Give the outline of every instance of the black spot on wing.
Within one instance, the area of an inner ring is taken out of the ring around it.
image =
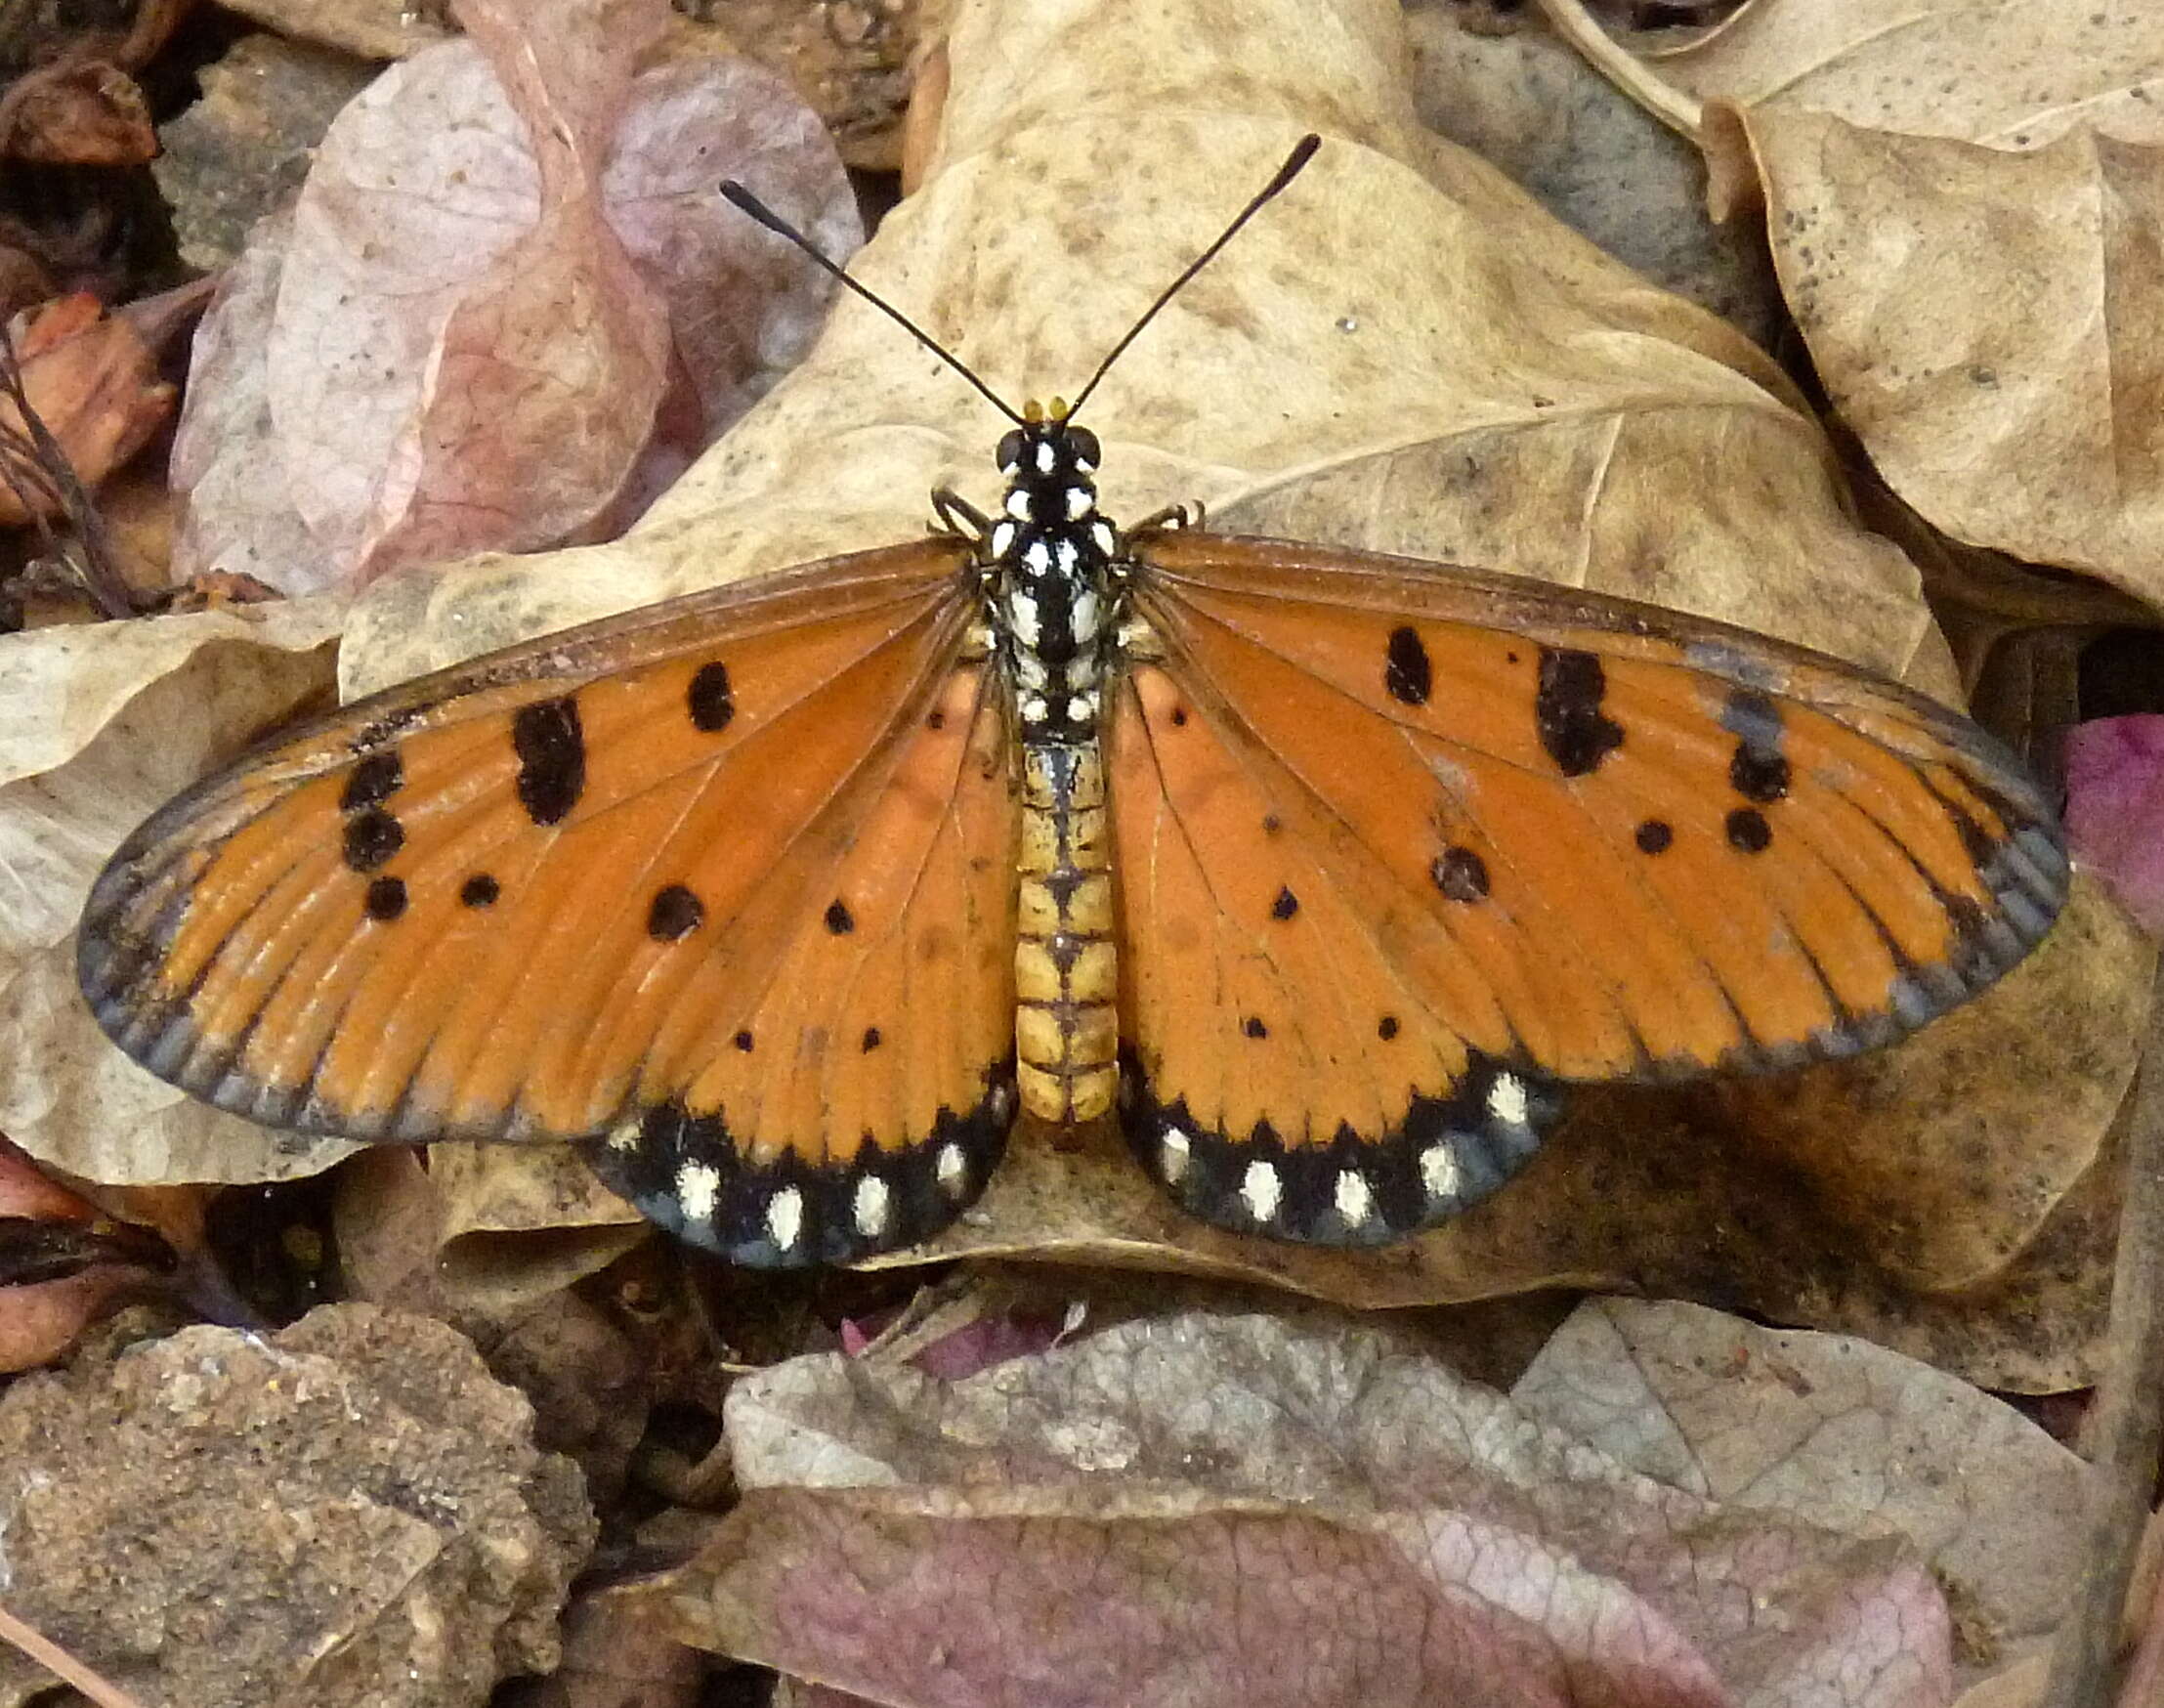
[[[1299,903],[1288,886],[1282,886],[1270,909],[1272,918],[1279,920],[1289,920],[1297,914]]]
[[[513,747],[520,763],[517,785],[518,797],[531,822],[542,827],[558,823],[573,809],[583,791],[585,780],[585,750],[575,696],[567,696],[523,706],[513,718]]]
[[[1721,712],[1721,725],[1738,738],[1729,768],[1730,785],[1747,800],[1763,806],[1786,797],[1791,782],[1791,765],[1781,750],[1783,724],[1778,705],[1763,694],[1747,688],[1731,691]]]
[[[1634,837],[1636,847],[1645,855],[1660,855],[1672,846],[1674,838],[1673,829],[1667,822],[1657,819],[1646,819],[1637,826]]]
[[[695,728],[702,732],[715,733],[727,727],[734,715],[733,694],[728,670],[723,662],[716,661],[701,665],[692,678],[688,695],[689,713]]]
[[[1472,903],[1484,899],[1490,892],[1490,876],[1483,858],[1469,847],[1451,846],[1432,863],[1430,876],[1438,890],[1447,898],[1462,903]]]
[[[1772,831],[1764,815],[1755,808],[1740,808],[1728,813],[1724,821],[1724,833],[1731,846],[1742,852],[1754,854],[1763,851],[1772,842]]]
[[[1566,777],[1590,774],[1624,741],[1624,730],[1601,710],[1606,682],[1601,659],[1589,652],[1544,648],[1541,652],[1535,708],[1537,734],[1544,749]]]
[[[687,936],[700,925],[704,918],[703,905],[692,890],[681,884],[670,884],[657,891],[651,901],[647,924],[648,935],[657,941],[673,943]]]
[[[852,914],[842,899],[836,898],[826,911],[823,921],[830,933],[838,936],[851,933],[855,927],[855,921]]]
[[[358,761],[349,773],[340,800],[340,811],[351,814],[379,805],[403,786],[403,763],[398,750],[391,748],[371,753]]]
[[[1405,704],[1419,705],[1426,704],[1432,690],[1432,672],[1430,661],[1416,629],[1408,624],[1392,629],[1387,641],[1384,667],[1384,685],[1392,697]]]
[[[403,880],[390,875],[373,879],[366,890],[364,908],[368,918],[383,922],[395,920],[405,912],[408,902],[406,887]]]
[[[500,896],[500,884],[490,874],[481,873],[469,876],[461,886],[459,897],[462,904],[469,908],[484,909],[493,905]]]
[[[379,806],[372,806],[349,817],[345,823],[342,840],[343,859],[348,868],[357,873],[375,871],[390,861],[403,847],[405,839],[403,829],[394,816]]]

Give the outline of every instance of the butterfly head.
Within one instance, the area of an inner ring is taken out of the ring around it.
[[[1101,462],[1101,447],[1093,431],[1072,424],[1072,409],[1057,396],[1046,405],[1033,400],[1025,405],[1021,425],[1004,434],[997,448],[997,462],[1001,474],[1012,486],[1077,484],[1091,490],[1093,475]]]

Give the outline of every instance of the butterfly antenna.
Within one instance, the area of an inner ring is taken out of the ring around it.
[[[1268,184],[1235,216],[1219,235],[1162,292],[1107,355],[1065,413],[1071,420],[1112,365],[1174,295],[1190,281],[1264,205],[1286,189],[1316,153],[1322,139],[1311,132],[1297,143]]]
[[[731,203],[765,228],[790,242],[839,282],[897,322],[923,347],[951,366],[1011,421],[1024,426],[1025,418],[996,394],[970,368],[890,304],[850,276],[842,267],[827,257],[811,240],[771,210],[741,183],[730,179],[720,184],[720,193]]]

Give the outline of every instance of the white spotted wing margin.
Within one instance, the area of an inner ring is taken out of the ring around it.
[[[1015,809],[1010,707],[998,676],[964,654],[981,600],[967,542],[938,536],[684,598],[560,634],[396,688],[262,746],[162,809],[123,845],[94,887],[77,945],[83,992],[108,1036],[154,1074],[221,1107],[271,1126],[369,1141],[582,1140],[604,1176],[680,1237],[744,1262],[842,1261],[924,1238],[978,1195],[1003,1141],[1012,1095]]]

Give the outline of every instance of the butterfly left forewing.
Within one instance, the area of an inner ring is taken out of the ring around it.
[[[960,657],[974,606],[962,546],[940,538],[652,609],[405,685],[256,754],[164,809],[116,854],[86,909],[78,958],[86,995],[114,1040],[165,1079],[255,1120],[361,1138],[614,1137],[601,1145],[603,1174],[685,1236],[752,1261],[830,1260],[904,1243],[951,1217],[980,1187],[1002,1135],[1009,1082],[1012,813],[999,697],[983,666]],[[943,1004],[922,1001],[927,981],[953,986]]]
[[[1462,1047],[1472,1065],[1445,1099],[1507,1074],[1525,1082],[1682,1077],[1846,1054],[1919,1026],[1994,979],[2044,934],[2063,896],[2067,869],[2051,813],[2014,760],[1963,718],[1832,661],[1711,623],[1523,582],[1358,554],[1169,531],[1139,541],[1133,598],[1164,663],[1143,666],[1115,740],[1115,817],[1132,929],[1167,944],[1178,936],[1202,979],[1257,956],[1284,964],[1281,1001],[1322,1006],[1328,990],[1404,1021],[1400,990],[1425,1003],[1429,1074]],[[1151,994],[1146,966],[1127,1019],[1142,1086],[1137,1150],[1163,1175],[1182,1167],[1156,1135],[1165,1109],[1229,1144],[1217,1166],[1252,1169],[1254,1102],[1230,1089],[1242,1072],[1296,1111],[1302,1083],[1324,1087],[1296,1120],[1316,1193],[1339,1175],[1312,1158],[1373,1139],[1399,1162],[1413,1147],[1400,1132],[1362,1126],[1336,1075],[1370,1075],[1408,1110],[1434,1091],[1407,1074],[1402,1037],[1360,1041],[1355,1060],[1273,1049],[1239,1030],[1242,1016]],[[1164,826],[1209,824],[1183,838],[1206,945],[1134,875],[1136,859],[1167,872]],[[1257,903],[1297,871],[1299,912],[1328,937],[1294,972],[1289,925]],[[1341,1239],[1322,1201],[1297,1202],[1257,1175],[1286,1232]],[[1264,1226],[1234,1181],[1211,1184],[1224,1222]],[[1478,1135],[1478,1106],[1465,1102],[1456,1132]],[[1283,1144],[1288,1120],[1273,1113],[1262,1136]]]

